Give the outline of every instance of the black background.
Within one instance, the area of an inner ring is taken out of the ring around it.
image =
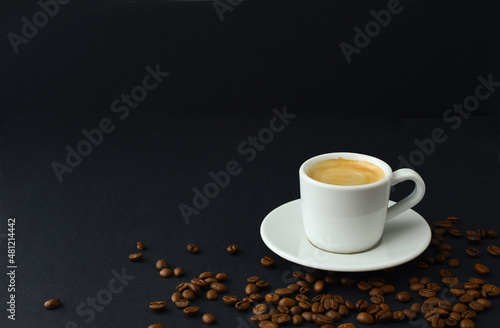
[[[432,224],[451,215],[462,218],[461,230],[484,228],[499,230],[500,197],[499,91],[494,92],[458,127],[443,119],[444,112],[474,93],[480,75],[499,82],[497,5],[467,1],[401,1],[402,11],[347,63],[338,44],[344,41],[352,45],[356,26],[363,28],[372,18],[369,11],[386,9],[388,1],[246,1],[225,13],[222,22],[210,1],[188,2],[72,2],[59,6],[59,12],[15,53],[7,36],[10,32],[21,35],[22,17],[30,19],[41,7],[34,1],[1,3],[1,17],[0,186],[1,304],[5,306],[8,296],[6,232],[8,218],[16,217],[16,321],[10,321],[2,308],[1,327],[64,327],[71,321],[82,327],[145,327],[158,321],[168,327],[204,327],[199,317],[187,318],[169,302],[166,313],[152,313],[148,307],[149,301],[168,299],[177,284],[204,271],[227,272],[229,293],[242,297],[246,276],[259,275],[275,288],[287,286],[291,271],[299,268],[273,254],[262,242],[259,231],[261,221],[273,208],[299,197],[297,169],[308,157],[327,152],[346,151],[366,153],[383,159],[395,169],[419,148],[414,140],[430,139],[434,129],[442,129],[448,138],[413,165],[427,183],[427,194],[415,209]],[[230,159],[240,162],[243,171],[187,224],[177,208],[182,203],[192,206],[193,188],[201,189],[210,181],[209,172],[223,170]],[[51,165],[54,161],[64,164],[68,146],[75,148],[84,137],[81,131],[95,129],[103,118],[110,118],[116,128],[59,183]],[[122,120],[111,109],[111,102],[141,83],[147,65],[171,74]],[[123,271],[136,277],[88,324],[75,308],[88,297],[95,298],[113,277],[112,270]],[[238,150],[238,146],[270,125],[274,107],[281,112],[285,108],[296,117],[249,161]],[[380,274],[400,290],[406,290],[408,277],[426,275],[438,282],[437,270],[447,265],[435,265],[427,270],[416,270],[416,259],[390,272],[340,273],[361,280]],[[222,304],[198,299],[195,304],[218,317],[217,327],[244,327],[250,312],[240,313]],[[463,264],[452,272],[463,281],[474,275],[474,261],[463,253],[468,244],[463,238],[450,241],[455,248],[453,255]],[[159,257],[186,269],[187,277],[162,279],[153,265]],[[366,296],[354,287],[330,286],[328,291],[355,301]],[[149,246],[139,264],[126,259],[139,239]],[[483,241],[478,247],[482,253],[477,260],[495,269],[499,261],[485,252],[486,246],[499,240]],[[477,327],[489,327],[496,316],[493,309],[476,318]],[[45,299],[60,297],[64,306],[51,312],[42,308]],[[258,262],[263,255],[272,255],[278,262],[274,269],[263,269]],[[393,192],[395,201],[407,194],[412,187],[404,183]],[[197,256],[186,252],[186,244],[195,242],[203,249]],[[228,256],[225,247],[236,242],[242,251],[236,256]],[[493,271],[486,280],[499,285],[499,274]],[[387,298],[395,310],[407,307]],[[342,322],[356,322],[354,313]],[[406,322],[389,326],[408,326]]]

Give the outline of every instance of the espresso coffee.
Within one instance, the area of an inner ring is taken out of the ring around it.
[[[376,165],[363,160],[349,160],[341,158],[336,159],[330,159],[321,161],[308,168],[306,172],[308,176],[317,181],[329,184],[348,186],[363,185],[373,183],[382,179],[385,177],[384,171]]]

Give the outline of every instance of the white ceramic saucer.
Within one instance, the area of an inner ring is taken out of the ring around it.
[[[315,247],[310,243],[305,235],[302,220],[300,198],[282,205],[271,212],[266,216],[261,225],[261,236],[265,244],[278,255],[292,262],[308,267],[325,270],[345,272],[359,272],[386,269],[408,262],[422,253],[429,245],[431,238],[431,230],[425,219],[413,210],[408,210],[386,223],[382,239],[376,246],[364,252],[353,254],[340,254],[328,252]]]

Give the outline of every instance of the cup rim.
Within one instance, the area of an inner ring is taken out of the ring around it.
[[[346,190],[350,189],[355,190],[371,188],[386,184],[391,177],[393,172],[391,167],[384,161],[376,157],[369,155],[351,152],[334,152],[330,153],[326,153],[314,156],[303,162],[299,169],[299,176],[303,180],[318,186],[330,189],[342,189]],[[385,174],[384,178],[372,183],[367,184],[350,186],[329,184],[315,180],[307,175],[306,170],[307,167],[323,160],[332,159],[336,159],[341,158],[351,160],[363,160],[378,166],[383,170]]]

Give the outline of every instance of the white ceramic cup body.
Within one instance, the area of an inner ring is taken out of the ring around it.
[[[410,169],[403,169],[393,172],[389,165],[377,158],[363,154],[341,152],[319,155],[304,162],[299,169],[299,176],[303,223],[306,235],[309,240],[314,246],[327,251],[339,253],[356,253],[368,250],[377,244],[383,234],[385,222],[391,219],[415,205],[422,199],[425,192],[425,185],[419,174]],[[314,180],[306,174],[308,167],[324,160],[337,158],[365,161],[376,165],[384,171],[386,177],[373,183],[355,186],[344,186],[328,184]],[[408,196],[388,209],[388,204],[391,186],[405,180],[413,180],[416,185],[414,191]]]

